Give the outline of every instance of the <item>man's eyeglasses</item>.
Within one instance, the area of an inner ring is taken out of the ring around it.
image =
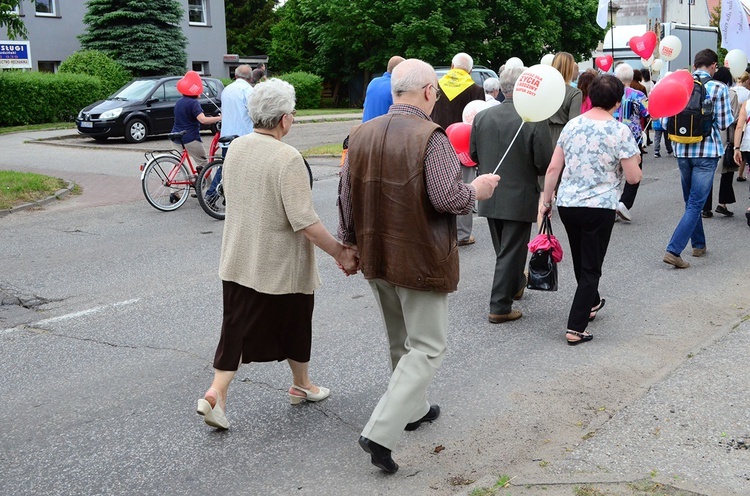
[[[436,93],[436,101],[439,100],[442,94],[442,91],[434,85],[431,83],[429,83],[420,88],[422,89],[422,90],[426,88],[431,86],[435,91]]]

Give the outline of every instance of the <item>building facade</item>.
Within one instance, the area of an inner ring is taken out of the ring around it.
[[[85,0],[36,0],[32,2],[23,0],[15,10],[25,24],[30,44],[30,53],[34,70],[46,72],[56,72],[61,62],[81,48],[77,36],[85,32],[86,27],[82,21],[87,9]],[[179,0],[185,12],[181,25],[188,42],[186,49],[188,68],[203,74],[218,77],[230,77],[229,66],[222,60],[227,51],[224,0]],[[0,32],[8,39],[7,34],[3,28]]]
[[[718,0],[616,0],[609,3],[615,5],[617,10],[616,18],[616,25],[633,25],[648,24],[649,19],[659,19],[659,22],[671,22],[701,26],[709,26],[711,12],[719,2]]]

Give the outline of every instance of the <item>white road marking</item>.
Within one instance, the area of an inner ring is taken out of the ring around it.
[[[140,297],[135,299],[127,300],[121,302],[117,302],[109,305],[105,305],[85,310],[38,321],[26,325],[34,327],[37,326],[42,326],[63,321],[94,314],[101,312],[109,308],[114,308],[133,304],[140,301]],[[16,331],[22,330],[22,327],[15,327],[2,330],[0,334],[7,334]]]

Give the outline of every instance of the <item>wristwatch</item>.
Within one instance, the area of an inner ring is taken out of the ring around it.
[[[740,147],[734,147],[734,150],[740,150]]]
[[[547,208],[551,208],[552,205],[550,201],[550,203],[546,203],[544,202],[542,203],[543,207]]]

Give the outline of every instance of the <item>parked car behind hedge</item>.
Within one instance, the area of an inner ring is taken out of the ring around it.
[[[104,141],[110,137],[124,137],[129,143],[138,143],[143,141],[149,136],[169,133],[174,125],[174,104],[182,97],[175,86],[182,76],[136,78],[105,100],[98,101],[82,109],[75,120],[79,133],[92,137],[98,141]],[[219,79],[203,77],[203,95],[198,99],[206,115],[215,115],[218,111],[213,102],[220,107],[220,96],[224,86]]]

